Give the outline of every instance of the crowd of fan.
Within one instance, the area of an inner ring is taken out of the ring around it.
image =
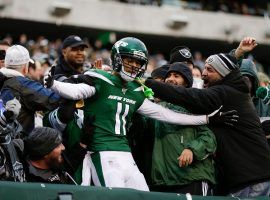
[[[146,5],[151,5],[158,6],[169,5],[179,7],[181,7],[185,9],[200,10],[208,11],[221,12],[236,14],[249,15],[264,16],[265,13],[267,13],[267,5],[264,1],[259,4],[251,1],[247,1],[243,2],[244,1],[226,0],[219,1],[211,0],[118,0],[119,2],[135,4]]]
[[[102,49],[97,43],[92,45],[73,34],[64,40],[50,41],[40,36],[36,41],[30,40],[23,33],[17,45],[12,45],[12,37],[6,37],[0,43],[0,84],[1,88],[0,137],[0,180],[28,182],[60,183],[131,188],[147,191],[189,193],[196,195],[223,195],[245,197],[270,196],[270,148],[267,141],[270,131],[270,106],[269,78],[262,71],[258,73],[262,69],[251,60],[243,58],[257,46],[256,39],[249,37],[244,38],[236,49],[228,53],[213,54],[204,61],[200,52],[195,52],[193,57],[189,48],[185,46],[177,46],[171,50],[169,62],[161,55],[148,56],[147,49],[142,41],[129,37],[115,42],[111,50]]]

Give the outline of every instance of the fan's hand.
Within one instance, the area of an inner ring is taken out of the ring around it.
[[[239,117],[237,112],[236,110],[232,110],[224,112],[222,112],[220,111],[221,107],[220,108],[209,115],[208,116],[208,123],[211,124],[225,124],[230,126],[234,126],[238,121]]]

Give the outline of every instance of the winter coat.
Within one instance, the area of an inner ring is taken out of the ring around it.
[[[222,125],[213,125],[209,126],[216,136],[217,141],[216,162],[218,169],[218,182],[222,190],[220,194],[227,194],[231,192],[239,190],[253,183],[257,183],[266,180],[270,180],[270,149],[265,137],[256,111],[251,99],[247,85],[239,70],[238,69],[233,71],[214,85],[206,89],[187,88],[171,86],[152,80],[147,80],[146,85],[152,88],[157,97],[176,105],[181,105],[188,109],[193,113],[200,114],[209,114],[223,105],[222,111],[226,111],[234,109],[238,111],[239,119],[237,124],[233,127]]]

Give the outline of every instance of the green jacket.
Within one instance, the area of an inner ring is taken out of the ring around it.
[[[158,121],[154,121],[153,126],[155,134],[154,148],[153,150],[152,165],[151,176],[153,185],[163,185],[172,186],[189,184],[198,180],[206,180],[214,184],[215,182],[215,177],[214,164],[212,156],[216,149],[216,140],[214,135],[210,129],[205,126],[184,126],[174,125]],[[193,163],[187,167],[180,168],[177,159],[185,148],[192,150],[193,154]],[[162,102],[161,105],[170,109],[183,112],[187,112],[183,108],[168,103]]]

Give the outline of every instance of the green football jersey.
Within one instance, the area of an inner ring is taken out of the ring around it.
[[[101,70],[91,70],[85,73],[95,78],[95,82],[96,94],[90,98],[85,101],[84,117],[86,118],[90,115],[95,115],[95,121],[93,122],[94,128],[94,132],[92,136],[92,140],[89,146],[89,151],[130,151],[130,150],[127,138],[126,139],[127,128],[131,120],[132,116],[138,109],[142,104],[145,99],[142,86],[134,81],[124,84],[121,78],[115,75],[113,75]]]

